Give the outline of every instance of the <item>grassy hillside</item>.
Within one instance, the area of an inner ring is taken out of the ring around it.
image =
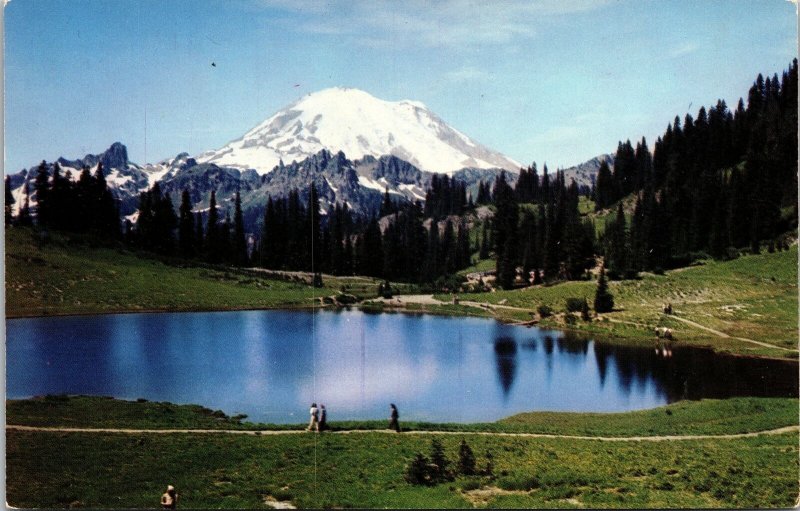
[[[797,244],[787,251],[744,256],[732,261],[706,261],[701,265],[670,271],[663,275],[645,274],[638,280],[610,282],[610,289],[615,299],[615,311],[591,322],[578,321],[573,325],[565,325],[562,317],[557,315],[542,322],[545,326],[559,326],[607,337],[652,340],[654,327],[667,326],[673,329],[677,340],[712,346],[719,350],[739,353],[797,358],[798,335]],[[527,320],[540,305],[547,305],[557,312],[564,312],[566,299],[571,297],[586,298],[591,307],[596,287],[596,281],[572,281],[549,286],[539,286],[518,290],[462,295],[461,300],[500,304],[525,310],[495,308],[495,314],[506,319]],[[675,316],[693,321],[730,336],[750,339],[794,350],[789,352],[722,337],[662,314],[662,305],[671,302]],[[449,296],[441,295],[436,297],[447,301]]]
[[[14,506],[42,508],[71,507],[118,508],[155,507],[167,484],[175,484],[180,495],[179,508],[264,508],[276,501],[301,507],[440,508],[491,507],[553,508],[668,507],[791,507],[797,496],[798,446],[796,433],[748,438],[649,442],[631,441],[606,442],[590,439],[536,438],[463,433],[444,435],[409,433],[364,432],[357,434],[283,434],[259,435],[66,433],[7,431],[7,501]],[[432,438],[439,439],[451,464],[457,461],[460,441],[465,440],[474,452],[481,475],[459,475],[451,481],[429,487],[411,485],[403,479],[404,468],[417,453],[429,454]],[[650,411],[663,414],[672,409],[677,431],[725,420],[731,409],[717,408],[720,402],[706,401]],[[624,429],[643,420],[640,412],[620,415],[604,427]],[[186,418],[199,415],[197,426],[206,426],[207,413],[198,408],[179,412]],[[774,400],[739,401],[745,409],[760,404],[772,410]],[[15,422],[33,409],[10,408],[9,422]],[[96,416],[103,417],[109,400],[97,404]],[[508,421],[529,420],[534,416],[524,415]],[[485,472],[491,453],[492,471]],[[787,409],[797,405],[786,400]]]
[[[30,229],[11,228],[6,235],[6,312],[9,317],[44,315],[168,310],[172,311],[249,309],[283,307],[308,307],[318,302],[318,297],[334,295],[342,290],[362,296],[376,296],[378,283],[373,278],[325,278],[323,288],[316,289],[303,282],[271,278],[254,272],[222,268],[169,265],[155,259],[142,258],[122,249],[92,248],[67,236],[54,235],[46,242],[41,242]]]

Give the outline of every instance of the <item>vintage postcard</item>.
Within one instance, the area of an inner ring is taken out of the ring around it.
[[[12,0],[4,6],[4,195],[6,406],[6,504],[18,508],[641,508],[787,508],[798,504],[798,73],[797,4],[789,1],[423,0],[395,1],[339,0]]]

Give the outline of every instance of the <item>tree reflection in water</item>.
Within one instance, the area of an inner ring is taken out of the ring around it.
[[[497,371],[503,394],[504,399],[507,400],[515,377],[517,363],[516,359],[517,355],[517,343],[512,338],[503,336],[495,339],[494,348]]]

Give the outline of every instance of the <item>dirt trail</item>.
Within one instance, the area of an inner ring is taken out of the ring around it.
[[[703,330],[723,338],[730,338],[757,345],[763,347],[776,349],[791,352],[795,352],[799,350],[784,347],[773,344],[746,338],[734,336],[722,332],[688,319],[672,315],[670,318],[680,321],[686,324]],[[391,299],[381,300],[387,303],[399,304],[408,303],[415,303],[433,305],[444,305],[452,302],[436,300],[433,295],[399,295]],[[486,309],[495,309],[499,308],[513,310],[533,312],[531,309],[491,303],[462,300],[458,303],[462,305]],[[613,322],[633,324],[639,327],[648,328],[648,325],[612,318],[608,318]]]
[[[619,437],[597,436],[566,435],[539,433],[481,432],[427,431],[409,431],[401,434],[408,435],[467,435],[507,437],[589,440],[612,442],[630,441],[641,442],[722,439],[735,439],[755,437],[765,435],[775,435],[793,432],[800,432],[800,425],[793,425],[775,429],[747,433],[706,435],[664,435]],[[6,430],[66,433],[84,433],[105,434],[109,433],[124,434],[207,434],[262,435],[313,434],[303,430],[277,430],[265,431],[243,430],[181,429],[141,429],[119,428],[87,428],[43,427],[12,425],[6,425]],[[326,434],[342,435],[372,433],[391,434],[398,434],[392,430],[349,430],[323,433]]]
[[[394,305],[410,303],[430,305],[447,305],[452,304],[452,301],[444,301],[434,298],[434,295],[396,295],[390,299],[381,298],[374,300]],[[463,305],[473,307],[494,309],[498,308],[530,312],[534,312],[533,310],[526,308],[512,306],[501,304],[494,304],[486,302],[478,302],[466,300],[459,300],[459,305]]]
[[[689,325],[711,333],[723,338],[730,338],[758,345],[764,347],[777,349],[791,352],[798,351],[795,349],[787,348],[768,343],[730,335],[703,325],[699,323],[680,317],[673,315],[669,318],[677,320]]]

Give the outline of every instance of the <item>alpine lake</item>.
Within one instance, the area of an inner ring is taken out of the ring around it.
[[[491,319],[363,312],[359,310],[259,311],[125,314],[13,319],[6,321],[7,398],[15,399],[50,394],[80,394],[199,404],[230,414],[246,414],[249,421],[281,424],[305,422],[311,402],[326,404],[329,420],[388,418],[390,402],[397,405],[402,420],[467,423],[492,421],[524,411],[616,412],[652,408],[683,399],[722,398],[737,396],[798,397],[797,362],[731,356],[669,342],[640,347],[606,344],[550,330],[504,324]]]

